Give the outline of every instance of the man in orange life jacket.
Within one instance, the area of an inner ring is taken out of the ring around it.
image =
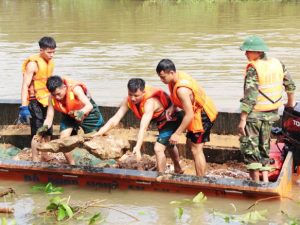
[[[169,139],[172,134],[177,128],[181,121],[182,117],[182,112],[177,112],[172,115],[173,116],[171,120],[167,122],[165,115],[165,109],[167,109],[170,103],[169,97],[162,89],[146,86],[144,79],[134,78],[129,80],[127,87],[128,87],[128,96],[123,100],[119,109],[116,113],[94,136],[103,135],[112,128],[116,126],[125,115],[130,108],[137,118],[141,120],[136,144],[133,150],[137,157],[138,162],[141,158],[141,148],[146,131],[151,121],[156,122],[159,131],[159,135],[155,144],[154,149],[157,161],[158,172],[165,172],[166,164],[166,157],[164,153],[167,147],[174,164],[175,173],[182,173],[182,171],[179,162],[179,156],[177,147],[169,144]]]
[[[36,133],[38,129],[42,126],[45,118],[47,109],[49,93],[46,87],[46,82],[48,77],[52,75],[54,66],[52,58],[54,57],[56,46],[55,40],[51,37],[44,37],[39,40],[40,53],[38,55],[34,55],[25,60],[22,67],[23,77],[22,87],[21,92],[21,105],[19,109],[19,121],[22,123],[30,123],[31,127],[31,136],[33,137]],[[32,145],[32,157],[33,161],[38,161],[38,153],[34,145]],[[52,130],[50,129],[47,136],[44,137],[45,140],[50,140]],[[42,157],[47,160],[47,154],[43,152]]]
[[[48,106],[47,115],[43,126],[37,131],[41,135],[46,132],[47,132],[48,128],[52,126],[54,115],[55,110],[62,113],[62,118],[60,124],[60,138],[65,138],[77,133],[78,129],[81,127],[85,133],[89,133],[94,131],[98,131],[104,122],[101,114],[98,107],[95,102],[91,98],[86,87],[83,83],[72,80],[68,78],[62,78],[58,76],[53,76],[47,79],[47,88],[51,94],[48,100]],[[75,165],[75,163],[71,153],[65,153],[66,158],[69,164]]]
[[[283,87],[284,86],[288,99],[286,107],[293,107],[295,104],[295,100],[294,93],[296,86],[286,68],[277,58],[267,58],[265,52],[269,50],[262,38],[255,36],[249,36],[244,42],[240,48],[245,54],[249,62],[246,67],[244,86],[244,97],[240,100],[241,104],[240,108],[241,112],[240,121],[238,127],[240,135],[240,148],[246,163],[260,163],[263,165],[269,163],[270,137],[272,125],[275,121],[279,119],[278,108],[282,105]],[[252,169],[256,171],[250,173],[251,178],[254,180],[259,181],[259,169]],[[268,171],[262,167],[260,168],[263,172],[264,181],[267,181],[268,175]]]
[[[180,125],[170,138],[170,143],[176,145],[178,142],[181,134],[187,129],[187,140],[192,152],[194,158],[196,173],[199,177],[205,175],[206,162],[203,150],[203,143],[209,141],[210,131],[217,116],[217,111],[212,101],[205,93],[205,92],[192,77],[182,72],[177,72],[173,62],[168,59],[163,59],[157,64],[156,71],[163,83],[168,84],[173,105],[167,110],[166,114],[167,118],[176,110],[176,107],[182,108],[185,114]]]

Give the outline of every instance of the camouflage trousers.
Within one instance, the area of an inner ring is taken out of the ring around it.
[[[240,149],[246,163],[259,162],[261,162],[267,159],[269,159],[270,141],[271,132],[272,124],[275,122],[271,121],[266,121],[258,120],[256,121],[247,121],[245,128],[245,130],[246,136],[244,136],[240,137]]]

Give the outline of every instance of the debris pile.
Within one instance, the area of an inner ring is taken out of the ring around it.
[[[142,157],[140,161],[138,161],[137,162],[136,155],[129,151],[127,151],[126,154],[125,154],[117,161],[116,168],[136,169],[141,170],[152,170],[150,171],[156,170],[156,161],[155,156],[150,156],[146,154],[143,154]]]

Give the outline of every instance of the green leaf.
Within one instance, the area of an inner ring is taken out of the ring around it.
[[[61,206],[59,206],[58,208],[57,217],[58,222],[59,221],[63,220],[66,216],[66,212],[64,208]]]
[[[49,183],[45,186],[44,191],[47,193],[51,192],[53,188],[52,183]]]
[[[31,190],[36,191],[43,191],[45,187],[45,185],[43,184],[38,184],[40,185],[35,185],[31,187]]]
[[[73,212],[69,205],[65,203],[62,203],[61,205],[65,210],[69,218],[71,218],[73,216]]]
[[[225,216],[224,219],[225,222],[228,223],[230,222],[230,216]]]
[[[15,219],[14,218],[10,224],[11,225],[17,225],[17,223]]]
[[[170,204],[192,204],[193,203],[191,199],[184,199],[180,201],[171,201]]]
[[[263,215],[267,214],[267,210],[264,210],[260,211],[252,211],[245,214],[239,215],[240,216],[236,219],[239,221],[247,224],[251,223],[253,224],[261,221],[265,221],[268,219]]]
[[[51,199],[50,198],[50,203],[52,203],[58,205],[64,200],[62,199],[58,196],[57,196],[55,197]]]
[[[97,221],[101,219],[102,215],[101,217],[101,213],[97,213],[93,215],[89,220],[89,224],[87,225],[94,225]]]
[[[201,192],[199,193],[193,198],[192,202],[197,203],[204,203],[207,199],[207,197]]]
[[[179,207],[177,208],[176,209],[176,217],[179,219],[181,219],[183,214],[183,208]]]
[[[48,194],[61,194],[63,192],[63,188],[61,187],[57,187],[53,186],[51,182],[47,183],[46,185],[44,184],[32,186],[31,189],[35,191],[42,191]]]
[[[216,211],[213,211],[213,215],[216,216],[223,218],[225,222],[229,222],[234,221],[243,223],[248,224],[252,224],[257,223],[262,221],[266,221],[267,219],[265,216],[266,213],[267,215],[267,210],[264,210],[260,211],[253,211],[243,214],[234,216],[229,214]]]
[[[272,171],[276,169],[275,167],[271,166],[264,166],[260,168],[260,171]]]
[[[170,204],[181,204],[183,202],[179,201],[171,201]]]
[[[53,191],[48,193],[49,195],[62,194],[64,192],[58,191]]]
[[[46,207],[46,210],[52,211],[57,210],[58,206],[57,204],[51,203]]]
[[[260,163],[252,163],[248,165],[245,167],[249,170],[258,170],[262,168],[262,164]]]
[[[2,217],[1,221],[1,225],[7,225],[7,221],[5,217]]]

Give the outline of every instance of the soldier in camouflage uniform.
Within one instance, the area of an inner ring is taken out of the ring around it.
[[[246,71],[244,83],[244,97],[240,100],[241,104],[240,106],[241,112],[240,122],[238,127],[240,135],[240,148],[246,163],[260,162],[264,165],[269,162],[270,138],[272,124],[279,119],[278,108],[282,105],[281,101],[283,89],[283,85],[288,98],[288,101],[285,107],[293,107],[295,104],[294,91],[296,87],[284,64],[276,59],[267,58],[265,52],[268,51],[268,48],[262,39],[256,36],[252,36],[247,38],[240,48],[245,54],[248,59],[249,63],[246,68]]]

